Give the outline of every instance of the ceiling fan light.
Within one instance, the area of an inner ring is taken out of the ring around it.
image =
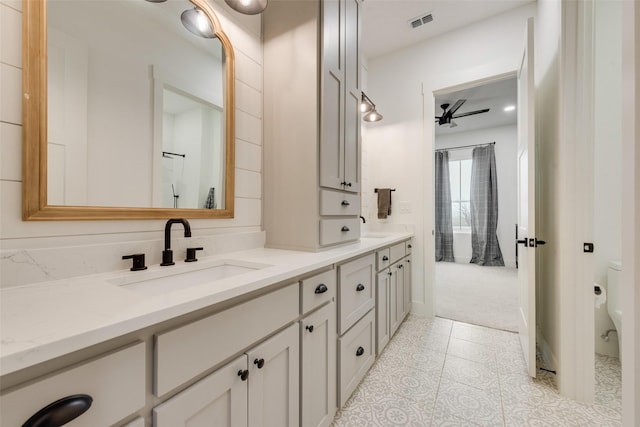
[[[508,105],[510,106],[506,106],[504,109],[505,112],[509,112],[514,110],[517,108],[513,105]]]
[[[267,6],[268,0],[224,0],[228,5],[237,12],[249,15],[253,15],[258,14],[264,11]]]
[[[205,38],[215,38],[216,36],[210,21],[206,14],[200,9],[196,7],[196,8],[185,10],[181,15],[181,21],[184,27],[193,34]]]

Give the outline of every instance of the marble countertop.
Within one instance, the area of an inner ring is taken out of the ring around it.
[[[127,270],[72,278],[4,289],[0,291],[0,377],[52,359],[203,308],[212,306],[263,288],[389,245],[411,238],[413,234],[406,232],[371,234],[355,243],[319,252],[307,252],[262,248],[202,258],[196,263],[177,262],[172,267],[149,266],[148,270],[137,272]],[[222,262],[245,263],[264,267],[230,277],[169,292],[153,295],[116,284],[144,277],[172,275],[184,270],[194,270]]]

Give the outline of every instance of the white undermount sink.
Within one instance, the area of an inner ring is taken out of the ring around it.
[[[132,272],[107,280],[109,283],[150,296],[162,295],[196,286],[221,280],[269,267],[271,265],[235,260],[219,260],[212,262],[198,264],[162,267],[162,270],[139,272]]]

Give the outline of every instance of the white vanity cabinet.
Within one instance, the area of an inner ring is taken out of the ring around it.
[[[379,355],[396,331],[411,309],[411,245],[410,240],[389,247],[376,250],[377,271],[376,280],[376,354]]]
[[[146,398],[145,361],[145,344],[139,342],[88,361],[18,387],[3,393],[0,397],[0,426],[21,426],[37,412],[53,403],[70,396],[85,395],[92,399],[89,409],[72,421],[70,425],[81,427],[89,427],[113,425],[133,414],[144,407]],[[70,401],[67,406],[77,406],[77,401]],[[50,407],[48,412],[51,414],[57,409]],[[34,425],[49,425],[40,423]]]
[[[293,324],[283,331],[270,338],[230,363],[155,408],[153,414],[155,427],[202,427],[209,426],[234,427],[239,426],[262,427],[276,426],[295,427],[299,426],[299,343],[298,324]]]
[[[361,115],[359,111],[360,97],[360,16],[361,0],[310,0],[274,2],[262,13],[264,64],[263,114],[264,180],[270,184],[264,188],[264,217],[268,247],[304,250],[315,250],[357,240],[360,236],[360,182],[361,145],[360,141]]]

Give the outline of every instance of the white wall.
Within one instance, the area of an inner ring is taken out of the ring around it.
[[[513,73],[517,70],[523,44],[526,19],[535,15],[535,3],[505,13],[379,58],[369,59],[367,93],[384,117],[383,121],[366,125],[366,135],[363,139],[363,157],[367,160],[363,165],[363,207],[367,215],[367,221],[372,228],[392,227],[399,224],[415,224],[415,237],[412,298],[414,312],[434,315],[434,241],[432,235],[433,223],[433,166],[434,130],[433,117],[435,113],[433,92],[509,73]],[[375,210],[375,187],[391,187],[397,190],[393,195],[394,213],[386,220],[382,221],[372,214]]]
[[[516,201],[516,160],[517,138],[517,125],[511,125],[443,135],[436,135],[435,142],[435,149],[465,146],[491,142],[495,142],[495,150],[498,191],[498,223],[497,234],[500,247],[506,267],[515,267],[515,245]],[[468,263],[471,255],[471,246],[470,233],[454,233],[454,255],[457,262]]]
[[[596,249],[593,255],[594,266],[594,281],[607,287],[607,267],[610,260],[621,260],[622,213],[621,208],[622,185],[621,181],[622,115],[622,28],[622,5],[619,1],[594,2],[595,10],[595,54],[594,61],[595,71],[594,114],[594,193],[593,197],[594,209],[594,242]],[[610,334],[611,340],[606,342],[600,338],[601,334],[614,327],[605,305],[595,309],[595,353],[618,356],[618,338],[616,334]]]
[[[127,268],[128,263],[120,259],[122,255],[140,251],[147,253],[147,264],[160,263],[164,221],[85,221],[23,222],[21,218],[22,179],[21,164],[21,135],[22,9],[22,2],[18,0],[0,0],[0,38],[2,48],[0,52],[0,249],[0,286],[4,287],[112,270]],[[194,236],[188,244],[203,244],[206,255],[262,245],[264,240],[261,228],[262,112],[262,58],[259,17],[242,15],[233,11],[221,0],[209,0],[234,48],[236,67],[236,169],[235,218],[218,220],[190,220]],[[174,239],[176,248],[187,246],[176,230]]]

